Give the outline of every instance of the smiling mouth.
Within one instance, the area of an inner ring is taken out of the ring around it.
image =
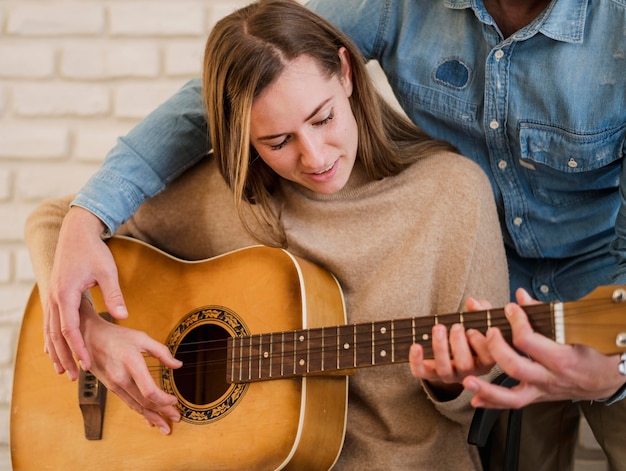
[[[323,174],[327,172],[333,168],[335,164],[335,162],[334,162],[329,165],[329,166],[324,169],[321,170],[317,172],[313,172],[313,175],[319,175]]]

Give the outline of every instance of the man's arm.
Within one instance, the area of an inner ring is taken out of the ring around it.
[[[120,138],[117,144],[109,153],[101,166],[80,191],[72,203],[73,206],[81,206],[97,216],[106,226],[108,234],[112,234],[119,226],[133,214],[144,201],[160,192],[182,173],[207,155],[211,147],[201,93],[201,79],[194,79],[181,88],[178,92],[151,113],[139,123],[125,136]]]

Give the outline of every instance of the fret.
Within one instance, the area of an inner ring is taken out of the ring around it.
[[[391,321],[390,337],[391,335],[391,356],[390,360],[392,363],[395,362],[395,326],[393,318]]]
[[[296,374],[304,374],[308,372],[308,335],[309,331],[305,331],[301,330],[296,332],[294,336],[294,365]]]
[[[321,354],[321,360],[320,371],[325,371],[325,335],[324,328],[323,326],[320,330],[321,348],[320,350]]]
[[[296,373],[296,363],[295,359],[296,351],[295,346],[296,336],[296,332],[292,331],[288,331],[283,333],[284,334],[283,349],[283,371],[282,375],[285,376],[292,375]]]
[[[468,329],[472,328],[480,331],[485,334],[487,328],[492,327],[492,315],[491,311],[478,311],[476,312],[467,312],[463,313],[464,325],[465,328]]]
[[[353,330],[354,334],[354,346],[353,350],[354,366],[360,367],[363,366],[370,366],[374,364],[375,358],[374,360],[373,329],[374,329],[373,324],[361,324],[355,325]]]
[[[338,370],[342,367],[340,365],[341,361],[341,357],[340,353],[341,353],[340,347],[341,349],[341,344],[340,331],[341,331],[340,327],[336,327],[336,351],[337,355],[336,360],[336,367]]]
[[[247,366],[246,362],[249,357],[249,349],[247,345],[248,339],[243,337],[239,342],[239,351],[238,374],[236,377],[240,381],[248,380],[249,376],[247,373]]]
[[[324,344],[323,327],[309,330],[308,344],[307,348],[308,352],[308,362],[307,373],[324,371]]]
[[[231,344],[231,348],[228,349],[228,356],[227,360],[230,361],[230,381],[236,381],[241,379],[240,364],[241,357],[238,352],[239,348],[238,346],[239,342],[239,338],[235,337],[230,340]]]
[[[280,352],[280,377],[284,376],[284,357],[285,353],[284,349],[285,341],[285,333],[283,332],[281,333]]]
[[[415,343],[414,339],[415,319],[401,319],[392,321],[393,330],[392,345],[393,351],[392,362],[402,362],[408,360],[409,351],[412,344]]]
[[[274,354],[274,333],[270,333],[269,344],[269,372],[268,377],[272,379],[274,372],[274,366],[275,358],[279,358],[279,356]]]
[[[271,377],[271,361],[272,339],[272,333],[268,334],[261,334],[259,337],[259,378],[266,378]]]
[[[393,362],[392,351],[392,339],[391,334],[392,330],[392,326],[391,322],[387,321],[385,322],[377,322],[373,331],[373,339],[375,354],[375,362],[372,364],[388,364]]]
[[[322,330],[324,350],[323,371],[331,370],[335,370],[339,369],[339,357],[338,352],[339,344],[338,327],[330,327]]]
[[[338,346],[337,350],[338,358],[338,369],[347,369],[355,367],[354,352],[354,331],[353,326],[340,326],[338,329]]]
[[[249,373],[248,378],[252,380],[261,378],[260,371],[261,366],[260,363],[261,354],[260,349],[260,336],[255,335],[250,337],[249,360]]]

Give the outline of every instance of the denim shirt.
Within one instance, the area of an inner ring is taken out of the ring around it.
[[[626,122],[626,0],[554,0],[536,20],[505,40],[480,0],[313,0],[307,5],[336,24],[356,42],[366,58],[379,61],[398,100],[410,118],[432,136],[452,142],[462,154],[478,163],[490,178],[499,211],[511,273],[511,290],[524,286],[539,301],[580,299],[598,285],[626,282],[626,259],[611,253],[617,216],[619,238],[613,247],[622,254],[626,248],[626,210],[620,210],[620,169],[625,150]],[[97,214],[112,231],[142,203],[207,154],[210,144],[200,96],[200,80],[194,80],[151,114],[119,142],[74,202]],[[618,257],[625,267],[618,268]]]

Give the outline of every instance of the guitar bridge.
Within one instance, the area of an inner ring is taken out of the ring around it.
[[[78,387],[79,404],[83,417],[85,438],[89,440],[100,440],[102,436],[103,420],[106,401],[106,396],[107,388],[90,372],[81,371],[79,376]]]

